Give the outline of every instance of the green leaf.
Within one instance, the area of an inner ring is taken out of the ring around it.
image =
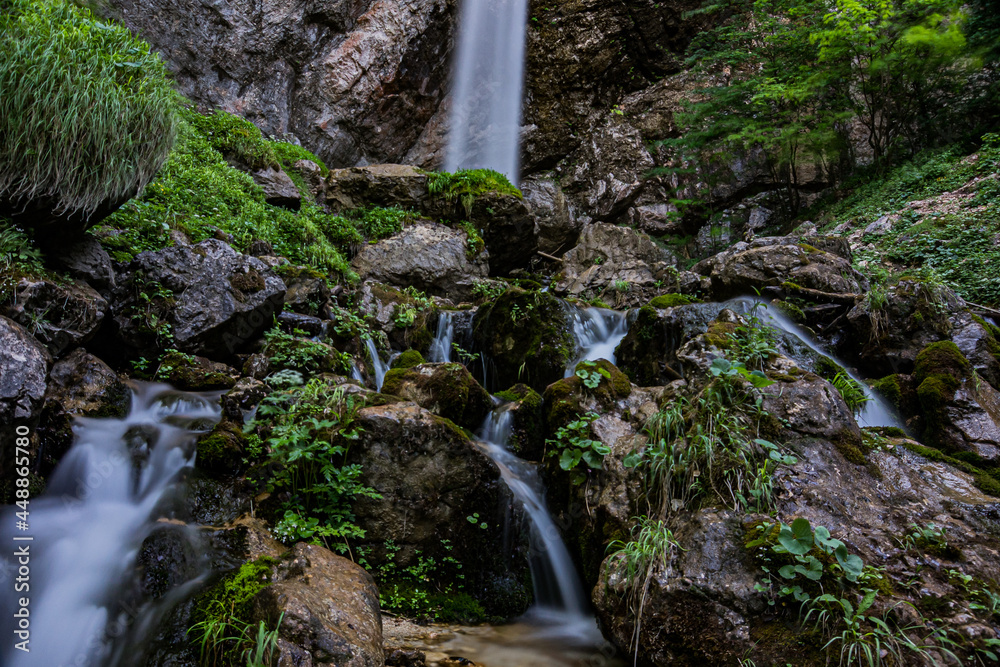
[[[563,470],[571,470],[578,464],[582,456],[582,452],[579,450],[566,448],[562,453],[559,460],[560,466]]]

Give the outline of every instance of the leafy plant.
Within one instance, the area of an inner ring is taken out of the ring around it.
[[[854,415],[858,415],[864,408],[870,398],[859,383],[844,372],[838,372],[831,381],[832,386],[836,389]]]
[[[579,468],[582,462],[589,470],[599,470],[603,468],[603,458],[611,451],[607,446],[591,437],[590,424],[600,417],[595,413],[590,413],[558,429],[554,439],[546,439],[546,446],[551,448],[547,455],[557,457],[561,469],[570,472],[571,482],[575,485],[583,484],[587,477],[587,472]]]
[[[0,91],[0,137],[0,209],[16,210],[30,200],[46,200],[57,215],[68,214],[87,220],[102,204],[118,203],[135,195],[151,180],[165,160],[176,136],[176,99],[162,58],[123,26],[101,20],[90,11],[66,0],[8,0],[0,13]]]
[[[606,369],[601,367],[593,361],[584,360],[577,364],[575,375],[583,381],[584,386],[590,389],[596,389],[600,384],[603,378],[611,380],[611,373]]]

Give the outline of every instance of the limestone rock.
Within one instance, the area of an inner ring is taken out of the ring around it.
[[[269,204],[297,211],[301,205],[301,194],[293,181],[283,170],[271,167],[251,172],[251,176],[256,184],[261,187],[264,192],[265,201]]]

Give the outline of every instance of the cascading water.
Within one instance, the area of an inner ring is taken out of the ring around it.
[[[381,390],[385,376],[389,369],[392,358],[387,362],[383,361],[380,356],[373,340],[369,336],[366,340],[367,351],[370,357],[375,375],[376,390]]]
[[[504,173],[515,185],[519,177],[520,122],[524,71],[527,0],[465,0],[460,11],[458,46],[454,70],[453,97],[445,169],[452,172],[462,168],[489,168]]]
[[[627,333],[628,325],[626,313],[600,308],[578,309],[573,317],[574,323],[574,337],[583,352],[567,367],[566,376],[570,377],[579,361],[605,359],[615,364],[615,350]]]
[[[439,316],[435,336],[429,349],[428,358],[429,362],[451,362],[452,344],[454,337],[454,330],[453,313],[448,311],[442,311]]]
[[[807,333],[776,308],[768,307],[767,302],[749,297],[743,297],[727,302],[726,306],[735,306],[738,311],[749,312],[756,308],[757,317],[771,327],[782,330],[795,338],[815,354],[828,357],[840,365],[845,366],[838,359],[816,344]],[[906,428],[888,404],[881,398],[862,380],[845,367],[845,371],[863,390],[868,399],[857,419],[858,425],[862,427],[875,427],[884,426]]]
[[[122,623],[117,616],[117,592],[132,567],[137,550],[150,531],[154,513],[176,485],[179,471],[193,463],[195,436],[211,429],[221,416],[216,397],[174,391],[167,385],[145,384],[135,390],[129,415],[123,419],[78,419],[74,427],[75,442],[52,476],[46,494],[30,501],[29,530],[17,535],[33,537],[29,543],[31,552],[30,611],[32,638],[30,654],[7,647],[2,664],[12,667],[48,667],[103,664],[110,648],[104,638],[111,626]],[[14,517],[5,513],[0,524],[6,532],[15,526]],[[10,617],[0,621],[5,637],[13,637]],[[6,553],[0,567],[15,572],[15,562]],[[0,596],[6,610],[18,608],[14,601]],[[9,533],[2,535],[7,544],[15,543]],[[12,588],[5,588],[1,595],[14,595]]]
[[[589,613],[587,599],[568,551],[545,505],[542,483],[535,468],[509,451],[506,446],[511,432],[512,416],[508,406],[502,405],[494,410],[486,420],[480,432],[484,452],[496,463],[504,480],[519,503],[523,506],[531,525],[531,546],[529,560],[535,595],[536,606],[528,613],[529,618],[546,628],[549,635],[556,635],[582,644],[599,642],[602,638],[593,618]]]

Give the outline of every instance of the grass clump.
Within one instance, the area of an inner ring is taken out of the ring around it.
[[[489,193],[504,194],[522,198],[522,192],[512,184],[507,177],[496,171],[488,169],[475,169],[471,170],[460,170],[453,173],[443,172],[429,173],[428,190],[430,194],[440,197],[449,203],[460,203],[467,215],[471,215],[472,205],[476,197]]]
[[[86,221],[102,206],[114,205],[135,195],[152,179],[168,155],[176,135],[176,98],[162,60],[145,42],[134,37],[126,28],[101,20],[90,11],[65,0],[8,0],[0,13],[0,131],[0,209],[14,215],[27,206],[29,214],[41,209],[52,215]]]

